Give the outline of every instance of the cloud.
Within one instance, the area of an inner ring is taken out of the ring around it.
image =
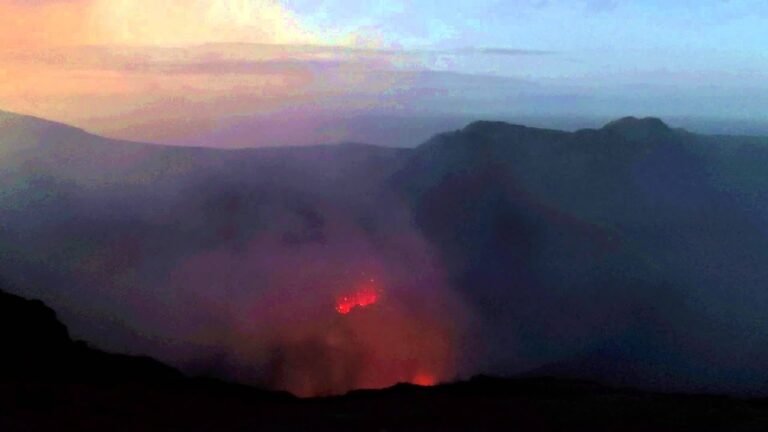
[[[164,142],[178,142],[180,136],[187,136],[231,116],[263,116],[282,111],[344,112],[406,106],[425,106],[419,101],[432,101],[450,91],[450,86],[474,94],[487,87],[488,77],[474,79],[444,72],[429,74],[429,70],[455,60],[477,63],[484,59],[545,56],[548,52],[509,48],[424,49],[414,50],[385,48],[368,35],[351,35],[329,29],[308,31],[298,17],[275,0],[114,0],[0,1],[0,101],[2,108],[74,124],[100,134]]]
[[[478,54],[502,56],[529,56],[552,55],[557,53],[554,51],[525,49],[496,47],[490,47],[486,48],[467,48],[456,52],[460,54]]]
[[[0,58],[12,62],[73,70],[103,70],[133,72],[195,73],[226,74],[236,72],[248,73],[261,71],[272,72],[282,68],[294,69],[301,64],[326,66],[356,63],[384,67],[396,61],[401,64],[417,58],[418,54],[402,51],[352,48],[353,47],[301,44],[292,45],[280,44],[229,44],[217,43],[180,47],[132,46],[117,46],[113,45],[58,47],[32,51],[24,50],[0,50]]]
[[[274,0],[155,0],[151,2],[136,0],[51,0],[27,2],[14,1],[0,5],[0,41],[17,45],[32,46],[57,46],[79,44],[163,45],[174,46],[214,42],[253,42],[284,43],[317,42],[321,40],[320,35],[312,34],[304,28],[298,17]]]
[[[72,0],[70,1],[41,1],[25,2],[17,1],[0,3],[0,46],[5,48],[12,47],[23,47],[27,49],[40,46],[63,45],[91,42],[89,34],[89,12],[90,2],[83,0]]]
[[[273,0],[154,0],[150,2],[131,0],[95,0],[92,9],[100,29],[108,40],[113,43],[144,45],[175,45],[194,44],[214,41],[292,43],[313,41],[316,37],[305,30],[297,17]]]

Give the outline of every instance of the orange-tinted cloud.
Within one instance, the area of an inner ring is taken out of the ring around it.
[[[345,35],[332,29],[309,31],[299,18],[275,0],[81,0],[16,1],[0,0],[0,109],[34,115],[79,126],[102,135],[144,141],[227,146],[300,144],[345,138],[343,134],[318,133],[325,116],[347,117],[356,113],[413,105],[413,99],[423,99],[452,86],[417,72],[423,70],[426,58],[455,56],[453,52],[380,49],[382,37],[372,34]],[[230,125],[240,117],[281,125],[279,136],[260,131],[261,140],[255,143],[250,134],[210,143],[199,139]]]
[[[315,37],[301,27],[299,19],[274,0],[155,0],[151,2],[131,0],[93,0],[92,11],[101,35],[110,43],[142,45],[176,45],[205,43],[214,41],[223,42],[296,43],[313,41]]]
[[[101,134],[125,138],[166,142],[184,141],[183,136],[197,133],[199,128],[215,127],[216,119],[245,115],[266,115],[281,110],[330,109],[341,107],[348,110],[379,103],[382,94],[395,86],[402,77],[382,72],[404,64],[403,53],[391,51],[331,45],[359,39],[308,32],[296,16],[273,0],[70,0],[28,2],[0,0],[0,109],[25,113],[73,124]]]
[[[33,49],[37,47],[57,46],[95,42],[91,17],[91,1],[83,0],[40,1],[26,2],[20,1],[0,2],[0,45],[5,49]]]
[[[28,2],[15,1],[0,3],[0,40],[4,45],[37,46],[55,46],[84,44],[125,45],[156,45],[175,46],[213,42],[302,43],[318,42],[319,38],[304,29],[297,17],[274,0],[155,0],[151,1],[131,0],[49,0]]]

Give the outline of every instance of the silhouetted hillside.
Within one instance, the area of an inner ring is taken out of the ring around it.
[[[39,301],[27,300],[0,290],[0,338],[3,354],[0,358],[0,380],[4,382],[39,383],[46,384],[51,382],[72,383],[118,383],[169,382],[182,379],[182,375],[172,368],[146,357],[138,357],[106,353],[89,347],[83,342],[77,342],[70,339],[67,328],[58,320],[54,311]]]
[[[3,348],[0,382],[0,427],[4,431],[70,430],[87,431],[114,429],[129,431],[182,430],[186,431],[283,430],[344,431],[388,430],[393,431],[433,431],[508,430],[512,427],[546,431],[595,430],[669,431],[682,429],[759,431],[768,426],[768,402],[761,400],[742,400],[722,397],[657,394],[608,387],[591,382],[548,378],[503,379],[481,376],[468,381],[441,385],[432,388],[402,385],[382,390],[360,390],[338,397],[298,400],[284,394],[263,392],[252,388],[208,380],[185,378],[172,369],[149,359],[107,354],[70,341],[65,327],[57,320],[53,311],[41,303],[0,292],[0,332]]]

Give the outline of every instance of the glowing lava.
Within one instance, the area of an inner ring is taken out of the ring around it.
[[[427,373],[418,373],[411,381],[411,383],[420,386],[434,386],[437,382],[436,378],[432,375]]]
[[[367,284],[352,294],[339,297],[337,300],[335,309],[340,314],[345,315],[350,313],[354,309],[358,307],[366,307],[377,303],[379,299],[379,293],[373,284],[374,280],[371,280],[371,284]]]

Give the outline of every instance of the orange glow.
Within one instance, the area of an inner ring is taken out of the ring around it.
[[[379,292],[374,285],[375,281],[372,279],[371,281],[363,286],[352,294],[339,297],[337,300],[335,309],[340,314],[345,315],[350,313],[354,308],[361,307],[366,307],[377,303],[379,299]]]
[[[217,42],[278,43],[324,43],[333,42],[332,33],[323,38],[306,30],[298,17],[276,0],[154,0],[150,2],[139,0],[71,0],[67,1],[29,2],[0,2],[0,36],[0,40],[18,45],[44,47],[74,45],[95,45],[176,46]]]
[[[437,382],[435,376],[427,373],[419,373],[412,379],[411,383],[420,386],[434,386]]]
[[[3,110],[33,115],[77,126],[100,135],[131,140],[178,144],[191,142],[223,125],[218,120],[243,117],[265,119],[286,110],[311,113],[304,122],[293,120],[288,140],[295,145],[324,141],[310,117],[340,107],[350,110],[368,107],[380,100],[382,94],[401,81],[369,72],[391,66],[391,54],[374,55],[368,51],[348,50],[357,46],[369,47],[365,36],[343,29],[307,27],[299,15],[278,0],[12,0],[0,0],[0,102]],[[263,137],[259,145],[282,145],[285,128],[275,127],[276,135]],[[232,141],[253,145],[251,138],[232,137]]]
[[[94,17],[96,29],[108,43],[135,45],[157,45],[174,46],[215,42],[287,43],[319,43],[319,39],[305,30],[297,17],[275,0],[154,0],[150,2],[135,0],[88,0]]]
[[[84,0],[73,0],[64,2],[0,2],[0,45],[3,49],[14,48],[30,49],[54,46],[97,43],[90,33],[90,4]]]

